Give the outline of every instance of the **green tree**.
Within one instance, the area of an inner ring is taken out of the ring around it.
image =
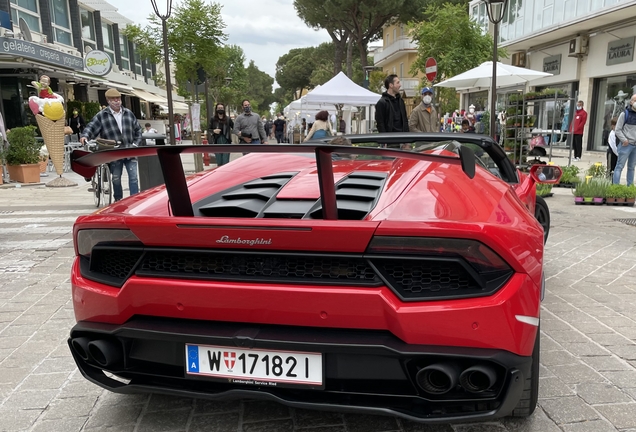
[[[266,73],[260,70],[255,64],[253,60],[251,60],[246,70],[248,84],[246,89],[245,98],[249,99],[254,110],[263,115],[268,115],[270,110],[270,106],[274,101],[273,87],[274,79]]]
[[[418,43],[418,57],[412,66],[410,73],[415,74],[419,71],[425,74],[425,62],[428,57],[435,57],[437,64],[439,81],[452,77],[477,66],[485,61],[492,59],[493,43],[492,37],[487,34],[483,34],[480,27],[470,17],[465,4],[458,4],[446,3],[440,6],[433,4],[427,7],[424,12],[428,20],[409,24],[414,41]],[[455,109],[458,103],[455,89],[439,88],[440,112],[449,112]],[[502,59],[507,56],[505,49],[499,49],[499,55]]]
[[[314,69],[315,60],[313,55],[315,48],[310,47],[308,48],[298,48],[290,50],[288,53],[280,57],[276,64],[276,82],[289,93],[292,98],[303,89],[307,88],[312,89],[311,76]]]

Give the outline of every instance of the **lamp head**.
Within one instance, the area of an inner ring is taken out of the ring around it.
[[[228,77],[226,77],[225,80],[225,84],[229,86],[231,83],[233,79],[234,78]]]
[[[498,24],[503,20],[506,9],[509,0],[485,0],[488,17],[490,22],[494,24]]]

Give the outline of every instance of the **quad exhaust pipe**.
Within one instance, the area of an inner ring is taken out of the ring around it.
[[[123,359],[123,351],[121,345],[112,341],[106,340],[92,340],[87,337],[79,337],[71,340],[71,345],[73,349],[79,357],[86,361],[93,361],[102,367],[113,367],[121,364]]]
[[[473,393],[479,393],[490,389],[496,382],[497,377],[495,372],[491,367],[482,365],[474,366],[467,369],[462,372],[459,379],[461,386],[467,391]]]
[[[459,367],[454,363],[440,363],[436,364],[430,365],[420,370],[416,376],[416,380],[419,386],[425,391],[431,394],[441,395],[446,393],[457,386],[459,371]]]
[[[455,363],[450,362],[446,363],[439,363],[427,366],[419,371],[416,376],[416,382],[426,393],[437,395],[442,395],[456,388],[458,384],[466,391],[472,393],[479,393],[487,390],[493,387],[497,380],[497,376],[496,372],[492,367],[484,365],[480,365],[469,367],[460,373],[460,367]]]

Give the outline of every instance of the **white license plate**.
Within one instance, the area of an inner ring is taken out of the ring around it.
[[[194,345],[186,344],[186,371],[188,375],[216,378],[238,384],[243,384],[277,386],[302,386],[323,387],[323,369],[322,354],[316,353],[231,348],[220,346]]]

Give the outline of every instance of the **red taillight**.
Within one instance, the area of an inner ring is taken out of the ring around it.
[[[399,237],[377,236],[372,239],[366,253],[378,254],[403,255],[413,255],[432,258],[464,258],[479,274],[511,270],[508,264],[495,252],[484,244],[474,240],[464,239],[433,238],[419,237]]]

